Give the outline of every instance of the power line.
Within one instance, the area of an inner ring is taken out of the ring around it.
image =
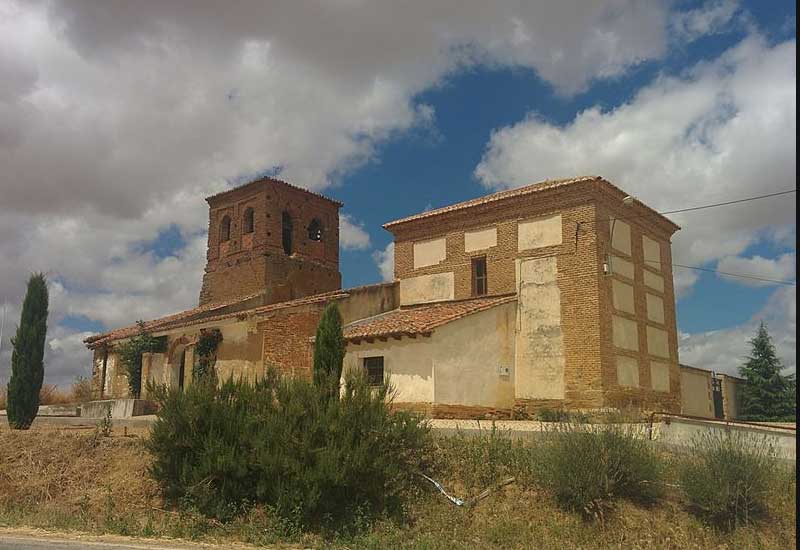
[[[672,266],[682,268],[695,270],[713,273],[721,275],[747,279],[791,286],[796,286],[796,281],[791,281],[775,279],[722,271],[709,268],[673,263]],[[659,264],[660,262],[649,260],[645,260],[645,263],[650,263]]]

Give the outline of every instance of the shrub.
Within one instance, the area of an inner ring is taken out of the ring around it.
[[[717,526],[730,529],[749,523],[766,512],[770,488],[779,471],[775,448],[768,436],[756,436],[739,432],[723,432],[710,430],[694,439],[689,452],[680,465],[679,473],[681,484],[691,507],[696,513]]]
[[[617,498],[625,498],[647,504],[661,494],[661,466],[657,457],[642,434],[634,429],[616,425],[596,426],[580,426],[568,424],[553,429],[549,434],[542,450],[544,482],[552,491],[558,502],[567,509],[578,511],[590,517],[602,517],[606,508]]]
[[[254,384],[230,380],[218,386],[209,378],[201,379],[182,392],[161,387],[151,389],[160,406],[147,446],[154,457],[151,473],[170,500],[187,504],[205,514],[227,521],[254,504],[267,505],[288,521],[305,526],[344,527],[355,518],[373,517],[385,513],[399,513],[406,491],[421,481],[415,470],[426,463],[430,440],[429,428],[418,416],[403,412],[390,413],[386,386],[373,390],[362,376],[348,376],[340,399],[329,399],[327,390],[304,380],[279,378],[273,371]]]
[[[21,313],[20,322],[15,335],[12,339],[11,376],[8,384],[7,397],[7,417],[10,427],[14,429],[28,429],[36,417],[39,405],[39,395],[42,385],[44,373],[44,351],[47,327],[49,295],[45,276],[40,273],[30,275]]]
[[[70,393],[70,402],[75,403],[84,403],[93,400],[92,380],[88,378],[79,376],[74,380]]]

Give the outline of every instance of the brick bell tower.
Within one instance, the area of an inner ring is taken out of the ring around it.
[[[259,293],[263,294],[263,305],[275,303],[341,289],[341,276],[339,269],[339,210],[341,203],[273,178],[264,178],[206,198],[210,208],[207,259],[199,301],[200,305],[231,300]]]

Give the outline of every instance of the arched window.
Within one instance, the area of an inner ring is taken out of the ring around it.
[[[308,236],[310,240],[315,241],[321,241],[323,236],[323,228],[322,224],[319,219],[313,219],[308,227]]]
[[[244,213],[242,225],[242,229],[244,234],[252,233],[254,230],[254,211],[252,207],[247,207]]]
[[[231,218],[226,214],[221,221],[220,232],[220,242],[225,242],[230,240]]]
[[[282,215],[282,243],[285,254],[290,255],[292,254],[293,236],[293,224],[291,216],[288,212],[284,211]]]

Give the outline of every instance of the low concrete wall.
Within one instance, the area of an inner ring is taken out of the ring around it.
[[[115,399],[89,402],[81,407],[81,417],[90,418],[101,418],[105,416],[107,408],[111,406],[111,417],[115,419],[128,418],[136,416],[149,415],[155,413],[155,406],[153,402],[139,399]]]
[[[732,422],[718,421],[673,417],[665,417],[655,430],[655,440],[664,445],[679,448],[684,448],[690,446],[694,438],[710,431],[726,432],[730,431],[737,432],[755,437],[765,437],[774,445],[779,457],[787,460],[796,461],[796,435],[795,430],[752,425]]]
[[[64,404],[62,405],[42,405],[38,407],[37,417],[80,417],[80,405],[76,404]],[[0,410],[0,416],[7,416],[6,410]]]

